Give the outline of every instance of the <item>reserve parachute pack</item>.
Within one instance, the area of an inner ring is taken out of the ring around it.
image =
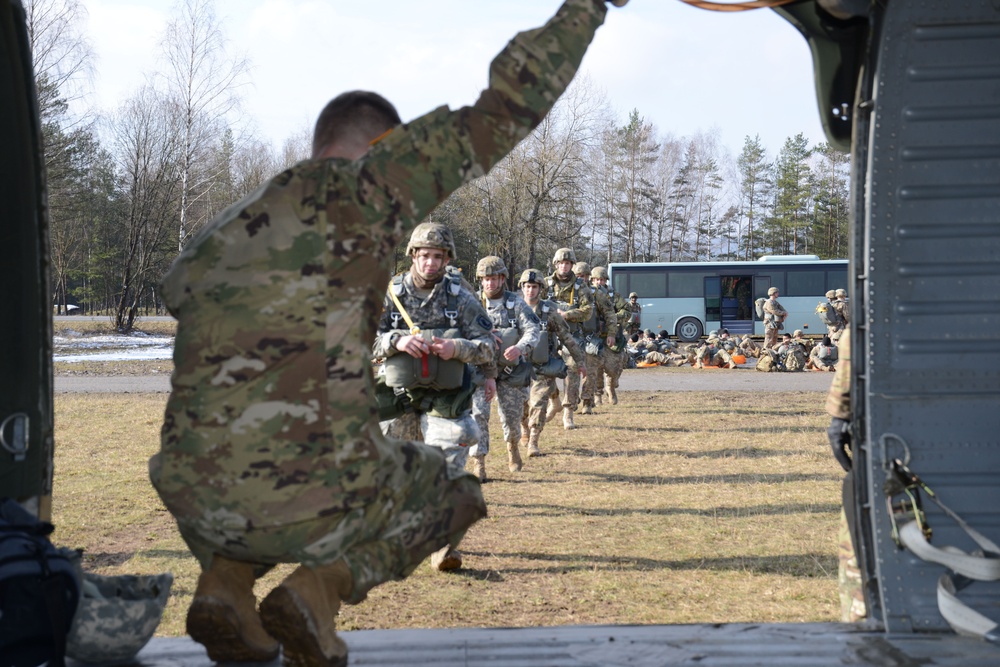
[[[820,302],[816,307],[815,311],[823,323],[830,326],[838,326],[843,324],[840,314],[832,304],[828,302]]]
[[[767,297],[761,297],[756,299],[754,303],[756,314],[759,319],[763,320],[765,313],[763,307],[767,300]]]
[[[12,499],[1,499],[0,504],[0,663],[5,667],[35,667],[46,663],[51,667],[63,667],[68,634],[80,597],[79,575],[72,561],[79,557],[72,550],[56,548],[47,537],[54,528],[51,524],[39,521]]]
[[[549,341],[548,320],[551,309],[546,301],[541,302],[541,309],[542,313],[540,317],[541,330],[538,342],[532,352],[530,359],[531,363],[537,366],[546,364],[549,360],[549,349],[550,345]]]

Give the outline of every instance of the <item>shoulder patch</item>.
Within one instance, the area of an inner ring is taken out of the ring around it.
[[[476,323],[481,327],[489,331],[493,331],[493,323],[489,318],[484,315],[479,315],[476,319]]]

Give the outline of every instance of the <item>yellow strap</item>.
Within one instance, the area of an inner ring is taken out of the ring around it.
[[[707,10],[729,12],[750,10],[762,8],[771,8],[789,4],[798,0],[750,0],[742,2],[728,3],[723,3],[706,0],[679,0],[682,2],[698,8]]]
[[[388,290],[389,296],[401,314],[408,326],[411,335],[420,335],[420,328],[416,326],[398,298],[395,294],[391,284]]]

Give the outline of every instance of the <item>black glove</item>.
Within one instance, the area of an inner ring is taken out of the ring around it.
[[[833,417],[827,430],[828,437],[834,456],[845,472],[850,472],[852,468],[852,459],[850,454],[851,446],[851,435],[848,421],[835,417]]]

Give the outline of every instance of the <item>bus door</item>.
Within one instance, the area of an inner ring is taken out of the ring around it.
[[[754,316],[753,311],[753,277],[748,275],[721,276],[721,305],[720,312],[721,326],[726,328],[732,336],[753,333]]]
[[[706,330],[718,329],[721,325],[722,318],[721,314],[722,308],[722,278],[719,276],[709,276],[704,279],[704,300],[705,326]]]
[[[753,300],[755,303],[758,298],[767,298],[767,294],[768,290],[771,286],[771,281],[770,276],[764,275],[757,275],[753,277]],[[753,308],[752,314],[753,316],[753,329],[755,335],[764,335],[764,327],[762,318],[757,315],[756,308]]]

